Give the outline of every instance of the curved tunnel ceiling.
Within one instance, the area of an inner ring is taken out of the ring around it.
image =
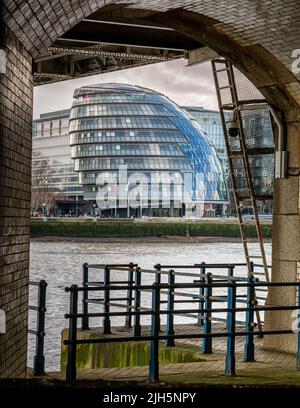
[[[289,8],[284,0],[272,0],[272,8],[268,1],[257,2],[233,0],[226,2],[222,0],[209,0],[195,1],[183,0],[175,2],[168,0],[161,1],[91,0],[76,1],[56,0],[37,0],[33,3],[28,1],[4,0],[1,6],[3,16],[8,25],[36,60],[34,71],[41,76],[35,82],[48,80],[42,77],[43,70],[50,69],[44,61],[56,61],[53,65],[61,70],[48,73],[51,81],[72,78],[78,75],[88,75],[109,70],[114,70],[182,56],[186,50],[170,49],[165,43],[159,48],[147,47],[141,43],[132,51],[134,44],[109,44],[87,43],[78,50],[69,47],[65,50],[58,49],[60,44],[66,47],[66,33],[74,35],[86,26],[86,22],[80,27],[84,19],[93,19],[101,21],[146,26],[154,26],[159,29],[172,28],[175,32],[160,36],[166,41],[168,36],[180,35],[180,41],[194,42],[208,46],[234,63],[255,85],[272,102],[283,110],[287,110],[293,107],[298,110],[300,103],[300,74],[292,73],[291,67],[292,63],[291,51],[299,46],[300,38],[298,15],[300,5],[297,0],[289,0]],[[85,58],[84,52],[91,52],[95,58],[98,51],[102,60]],[[48,49],[55,44],[55,50]],[[90,47],[89,51],[81,49]]]

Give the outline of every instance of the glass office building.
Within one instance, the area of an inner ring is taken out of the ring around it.
[[[150,89],[123,84],[100,84],[80,88],[74,91],[74,99],[71,111],[69,131],[70,135],[71,156],[74,161],[74,170],[79,173],[79,181],[83,186],[84,198],[92,201],[100,213],[118,217],[131,216],[182,216],[191,213],[198,215],[213,205],[219,215],[224,212],[224,206],[228,203],[226,183],[220,162],[210,140],[194,118],[166,97]]]
[[[32,165],[32,215],[42,214],[59,215],[70,214],[74,215],[91,211],[91,204],[83,201],[83,190],[78,180],[78,173],[74,172],[74,164],[71,155],[69,143],[69,132],[68,134],[70,110],[63,110],[39,115],[41,117],[33,121],[33,142]]]
[[[202,129],[208,136],[215,148],[224,170],[226,176],[229,177],[228,159],[225,145],[224,136],[220,113],[219,111],[204,109],[203,107],[187,106],[182,107],[193,116],[197,121]]]

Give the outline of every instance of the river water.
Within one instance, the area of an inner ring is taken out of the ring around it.
[[[125,242],[118,243],[92,242],[31,242],[31,255],[30,280],[37,280],[44,279],[48,282],[47,295],[47,309],[45,347],[46,367],[47,371],[59,370],[60,364],[60,336],[61,330],[68,325],[63,315],[68,312],[69,302],[69,296],[63,289],[72,284],[81,284],[81,267],[83,263],[126,263],[132,262],[137,263],[144,269],[153,267],[156,263],[182,265],[204,262],[209,263],[239,263],[244,262],[242,243],[201,243],[197,242],[177,243],[153,242],[149,243]],[[28,366],[32,367],[35,339],[29,334]],[[30,287],[30,304],[36,304],[36,287]],[[31,311],[29,317],[29,326],[34,329],[36,312]],[[150,306],[150,293],[142,296],[142,306]],[[271,256],[271,244],[267,242],[265,246],[267,257],[269,263]],[[153,275],[145,275],[141,283],[153,283]],[[189,323],[188,319],[179,316],[174,322]],[[112,325],[119,325],[123,323],[123,319],[117,318],[112,321]],[[116,280],[125,279],[119,271],[112,279]],[[99,272],[95,271],[91,280],[100,280]],[[100,306],[90,305],[90,311],[100,311]],[[99,326],[100,319],[91,322],[93,326]],[[244,275],[245,271],[239,268],[236,275]],[[177,282],[183,281],[190,278],[179,278]],[[148,324],[149,320],[145,317],[143,322]],[[256,251],[253,243],[253,249],[252,254]]]

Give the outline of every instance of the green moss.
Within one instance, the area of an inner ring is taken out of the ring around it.
[[[101,368],[117,368],[141,366],[148,366],[150,357],[150,344],[143,342],[130,342],[126,343],[87,344],[77,346],[77,369],[82,370]],[[174,347],[165,347],[162,343],[159,348],[159,360],[160,364],[177,363],[198,362],[205,361],[195,347],[184,345],[179,343]],[[61,356],[61,368],[64,372],[67,362],[67,351],[64,346]]]

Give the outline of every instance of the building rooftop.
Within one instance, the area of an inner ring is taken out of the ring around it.
[[[145,92],[150,93],[161,94],[158,92],[148,88],[135,85],[120,83],[101,83],[99,84],[95,84],[84,86],[75,90],[74,94],[74,98],[77,98],[82,95],[87,94],[87,92],[96,93],[94,92],[104,91],[102,92],[108,91],[112,92],[121,91],[126,92],[143,93]]]
[[[69,109],[63,109],[65,110],[54,111],[41,114],[39,119],[35,119],[38,121],[41,120],[44,120],[56,118],[64,118],[62,117],[68,118],[70,115],[71,110]]]

